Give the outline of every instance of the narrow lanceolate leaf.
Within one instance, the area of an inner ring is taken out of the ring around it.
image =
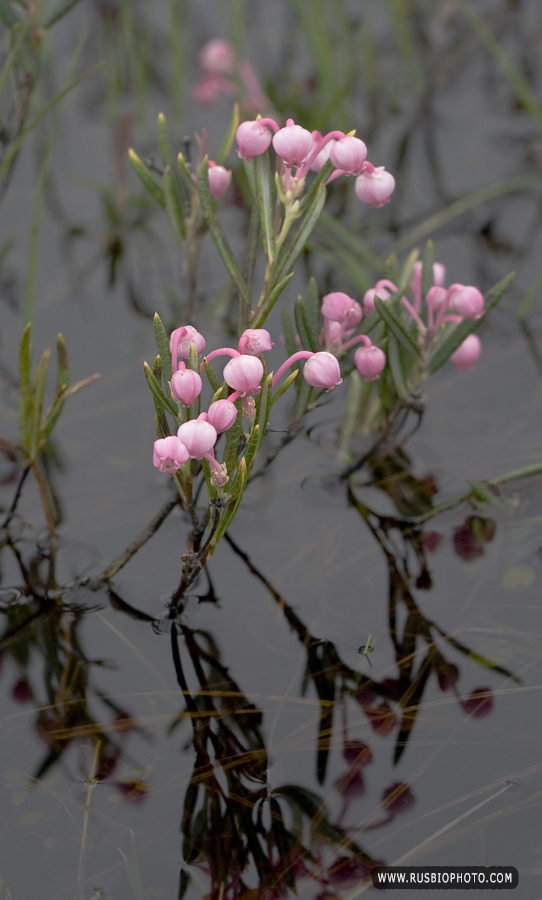
[[[32,391],[30,426],[30,455],[33,460],[39,450],[39,434],[44,393],[47,374],[51,352],[48,347],[44,352],[38,365]]]
[[[166,205],[166,210],[174,232],[179,238],[184,239],[186,236],[186,230],[184,218],[186,213],[181,190],[171,166],[166,166],[163,176],[163,189]]]
[[[394,385],[398,395],[403,400],[408,401],[410,398],[409,392],[406,386],[401,364],[398,342],[393,334],[388,334],[387,354],[391,373]]]
[[[388,301],[384,302],[379,298],[375,296],[375,306],[377,311],[386,324],[388,329],[405,348],[408,351],[413,355],[420,357],[421,353],[415,342],[402,325],[389,309]]]
[[[133,149],[129,149],[129,156],[131,164],[142,183],[147,190],[160,206],[166,209],[166,201],[163,189],[156,181],[147,167]]]
[[[173,416],[178,417],[178,409],[162,390],[155,377],[149,365],[145,361],[144,368],[145,376],[150,389],[153,394],[161,404],[163,408],[170,412]]]
[[[266,433],[271,402],[272,382],[273,375],[271,373],[265,380],[260,396],[260,403],[258,415],[258,419],[259,437],[256,452],[259,452],[264,437]]]
[[[298,349],[295,339],[295,333],[287,304],[284,303],[281,311],[283,331],[286,349],[289,356],[294,355]]]
[[[210,384],[212,388],[215,393],[222,387],[214,371],[211,366],[206,357],[204,357],[203,361],[204,369]]]
[[[19,374],[20,386],[19,409],[21,440],[22,445],[25,451],[29,451],[30,416],[31,394],[30,376],[31,360],[31,352],[30,337],[31,325],[29,322],[24,330],[21,342],[19,361]]]
[[[491,311],[498,303],[511,284],[515,276],[514,271],[506,276],[487,292],[486,299],[493,297],[492,302],[486,306],[484,315],[476,320],[465,319],[450,333],[444,339],[437,347],[426,364],[426,370],[428,374],[432,374],[443,366],[468,335],[477,330],[483,323]]]
[[[173,165],[173,152],[171,146],[166,118],[163,113],[159,113],[157,119],[157,135],[158,147],[160,155],[164,168]]]
[[[397,282],[397,295],[401,297],[409,285],[412,279],[414,267],[418,259],[419,253],[418,249],[414,249],[407,258],[402,268],[401,273]]]
[[[309,326],[312,337],[318,339],[322,328],[320,307],[321,305],[317,285],[315,278],[311,276],[308,283],[305,301],[305,307]]]
[[[232,116],[229,127],[215,161],[218,165],[223,165],[232,147],[239,124],[239,104],[234,104]]]
[[[240,461],[238,470],[230,486],[229,482],[226,488],[232,494],[232,504],[230,508],[224,512],[220,522],[211,543],[209,557],[212,555],[220,539],[231,523],[239,507],[246,487],[248,475],[246,461],[244,457]]]
[[[318,332],[314,333],[312,329],[307,310],[305,301],[300,297],[298,297],[294,308],[295,316],[299,334],[301,337],[300,324],[301,324],[306,335],[308,344],[306,348],[315,353],[320,349],[318,342]]]
[[[206,156],[199,168],[198,177],[198,190],[204,219],[208,226],[218,251],[228,272],[244,303],[250,308],[250,296],[247,287],[231,249],[214,210],[209,184],[208,171],[208,159]]]
[[[277,400],[284,394],[295,380],[299,373],[299,369],[289,375],[277,390],[273,396],[270,402],[270,408],[274,405]]]
[[[263,304],[255,312],[255,314],[251,321],[251,328],[260,328],[269,314],[275,303],[290,281],[294,274],[293,270],[278,283],[264,300]]]
[[[189,351],[189,356],[187,368],[191,369],[199,374],[200,367],[199,363],[199,359],[197,349],[195,343],[191,340]]]
[[[169,384],[172,377],[172,366],[171,355],[168,337],[160,317],[156,312],[154,318],[154,331],[156,343],[161,360],[161,364],[166,392],[170,398],[171,397]]]
[[[242,413],[241,402],[239,399],[235,404],[237,408],[237,417],[232,427],[226,433],[226,439],[223,456],[223,462],[226,466],[227,472],[231,479],[233,472],[236,470],[239,445],[242,432]]]
[[[273,261],[275,252],[274,229],[274,199],[268,151],[255,158],[255,178],[256,200],[265,253],[268,263]]]
[[[274,274],[273,287],[277,284],[285,272],[289,273],[293,268],[305,248],[319,217],[324,205],[326,196],[326,189],[324,184],[320,183],[318,189],[315,193],[312,203],[306,204],[306,212],[292,242],[289,247],[285,248],[284,255],[280,256]]]
[[[48,439],[54,428],[63,409],[66,398],[66,390],[64,387],[56,396],[52,406],[46,413],[41,424],[38,440],[39,447]]]
[[[427,293],[434,284],[434,277],[433,268],[435,260],[435,253],[433,241],[428,240],[426,246],[423,261],[421,284],[422,297],[425,297]]]
[[[257,423],[252,430],[245,449],[244,458],[247,468],[247,472],[250,474],[251,467],[255,456],[259,441],[259,426]]]
[[[68,356],[63,336],[60,332],[57,336],[57,358],[58,368],[57,372],[56,393],[58,394],[64,386],[68,388],[70,379],[69,372],[69,365]]]

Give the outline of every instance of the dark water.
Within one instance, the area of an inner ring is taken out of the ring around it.
[[[448,267],[448,279],[487,287],[512,267],[519,269],[516,286],[484,329],[482,358],[472,374],[445,368],[430,381],[422,426],[404,445],[367,460],[349,497],[336,450],[341,398],[312,415],[310,434],[298,437],[252,485],[230,535],[268,585],[223,540],[209,567],[214,593],[202,576],[183,613],[178,644],[190,690],[197,693],[199,658],[209,683],[199,702],[227,754],[215,756],[214,775],[241,819],[251,793],[261,791],[260,816],[270,819],[267,788],[281,798],[286,827],[295,819],[281,786],[306,801],[312,791],[328,830],[311,844],[322,882],[303,876],[297,846],[298,896],[352,898],[362,895],[365,871],[346,862],[354,840],[369,859],[418,865],[514,865],[520,872],[519,898],[542,898],[540,675],[541,480],[537,475],[504,483],[494,505],[464,503],[426,521],[426,540],[403,524],[478,481],[536,462],[540,459],[540,384],[536,356],[537,304],[529,317],[529,334],[518,326],[514,312],[540,267],[539,193],[534,188],[483,204],[434,234],[437,255]],[[0,898],[177,898],[184,840],[180,830],[188,784],[200,784],[197,810],[211,782],[193,748],[191,723],[176,678],[166,612],[178,579],[189,526],[175,509],[157,534],[113,580],[113,595],[95,581],[104,568],[142,530],[170,495],[167,480],[151,468],[152,410],[140,363],[154,356],[152,325],[134,306],[168,315],[166,282],[179,285],[179,265],[166,222],[155,214],[148,230],[108,223],[95,179],[123,193],[116,156],[122,115],[132,115],[136,101],[126,95],[109,115],[100,89],[87,85],[67,102],[52,174],[66,217],[57,217],[49,197],[41,232],[35,344],[40,353],[62,329],[71,355],[74,381],[99,370],[103,378],[68,404],[55,433],[53,478],[62,508],[56,575],[64,606],[48,606],[9,590],[24,586],[11,548],[1,550],[5,633],[36,612],[34,623],[3,644],[0,787]],[[440,87],[430,92],[430,125],[441,185],[428,176],[427,123],[400,89],[397,111],[371,118],[370,104],[352,92],[353,118],[372,132],[371,156],[395,168],[403,135],[411,134],[402,170],[403,192],[393,208],[371,214],[384,222],[378,244],[382,254],[428,214],[473,189],[538,168],[541,142],[490,58],[469,37]],[[15,372],[37,149],[28,143],[3,206],[3,232],[18,237],[5,269],[16,278],[19,309],[2,304],[3,364]],[[273,14],[257,3],[247,15],[249,57],[261,78],[278,81],[284,72],[302,89],[313,65],[298,33],[300,55],[286,68],[279,50],[293,12],[282,2]],[[14,533],[39,594],[46,569],[38,554],[47,546],[37,489],[26,484]],[[490,18],[516,58],[537,28],[538,4],[493,5]],[[99,57],[99,9],[83,5],[58,33],[58,68],[70,57],[72,30],[91,22],[90,63]],[[211,817],[201,826],[210,853],[227,862],[247,839]],[[226,102],[208,114],[188,103],[180,134],[206,126],[216,148],[230,110]],[[196,6],[186,36],[193,82],[194,49],[215,34],[215,7]],[[212,303],[224,281],[209,240],[202,255],[200,293]],[[16,393],[6,374],[1,397],[2,437],[17,440]],[[220,312],[207,314],[201,301],[198,319],[211,347],[224,342]],[[223,210],[236,251],[241,245],[244,217],[232,204]],[[203,867],[191,866],[190,899],[206,896],[211,888]],[[153,131],[140,123],[129,138],[142,152],[154,148]],[[148,121],[170,100],[159,82],[150,89]],[[315,265],[323,284],[351,290],[345,275],[329,273],[321,261]],[[112,286],[107,249],[119,235],[124,249]],[[98,784],[88,786],[96,737],[101,741]],[[449,24],[418,10],[419,20],[438,35]],[[390,28],[378,8],[373,27],[384,44]],[[398,84],[403,76],[389,50],[382,61]],[[251,889],[259,883],[252,861],[242,877]],[[85,237],[66,239],[67,226],[82,223]],[[14,483],[3,485],[0,503],[10,506]],[[424,679],[428,650],[442,654]],[[157,34],[165,21],[165,5],[156,4]],[[368,527],[353,500],[373,510]],[[390,595],[397,609],[395,643],[390,613]],[[157,620],[157,625],[134,618],[133,608]],[[281,332],[278,315],[269,324],[275,341]],[[291,297],[306,284],[301,266]],[[370,748],[353,760],[354,740]],[[272,428],[284,428],[285,414],[277,412]],[[224,896],[257,897],[241,888]],[[369,661],[359,652],[370,637]]]

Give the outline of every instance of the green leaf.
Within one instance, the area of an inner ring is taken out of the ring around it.
[[[206,156],[199,167],[198,178],[198,190],[204,219],[208,226],[216,246],[225,266],[243,301],[250,308],[251,299],[249,292],[215,212],[209,186],[208,169],[208,160]]]
[[[401,297],[409,286],[413,275],[414,267],[418,259],[419,253],[418,249],[416,247],[408,256],[401,270],[401,273],[397,282],[397,297]]]
[[[166,200],[164,192],[162,188],[156,181],[147,167],[133,149],[129,149],[128,153],[131,164],[146,189],[159,205],[166,209]]]
[[[239,105],[236,103],[233,108],[232,118],[227,132],[215,160],[218,165],[223,165],[227,158],[233,144],[239,123]]]
[[[402,399],[406,401],[410,401],[410,395],[406,386],[400,358],[398,342],[394,335],[390,333],[388,336],[387,354],[391,373],[394,385],[398,395]]]
[[[191,172],[187,166],[184,157],[182,153],[178,153],[177,158],[178,165],[179,169],[181,175],[184,180],[185,186],[190,193],[191,194],[196,191],[196,186]]]
[[[206,357],[204,357],[203,361],[204,369],[210,384],[212,388],[215,393],[222,387],[218,379]]]
[[[255,183],[256,195],[255,200],[258,210],[260,226],[263,238],[265,256],[270,264],[273,260],[275,253],[274,226],[274,195],[268,151],[255,158]]]
[[[45,29],[49,29],[72,10],[82,0],[63,0],[53,11],[42,27]]]
[[[39,438],[42,408],[47,374],[51,353],[48,347],[43,353],[37,368],[32,392],[30,422],[29,446],[31,459],[34,459],[39,449]]]
[[[298,296],[295,303],[294,312],[297,330],[303,349],[312,351],[314,354],[318,348],[310,333],[308,319],[303,299],[301,296]]]
[[[486,294],[486,298],[493,297],[493,301],[487,306],[484,314],[477,320],[465,319],[439,343],[425,366],[426,372],[430,375],[443,366],[468,335],[476,331],[483,323],[491,311],[498,303],[511,284],[515,276],[514,271],[502,279]]]
[[[256,450],[256,453],[260,451],[261,445],[266,433],[271,401],[272,381],[274,377],[270,373],[265,380],[259,398],[258,422],[259,432],[259,438]]]
[[[150,367],[146,361],[144,367],[145,376],[150,389],[153,394],[161,404],[163,408],[170,412],[176,419],[179,414],[179,410],[174,404],[166,395],[162,390],[155,377]]]
[[[255,424],[250,434],[245,450],[243,458],[245,461],[247,468],[247,473],[250,474],[251,467],[259,444],[259,425]]]
[[[46,413],[41,424],[38,440],[38,446],[41,447],[51,434],[61,413],[65,403],[66,397],[66,388],[57,394],[51,407]]]
[[[517,321],[521,323],[524,322],[530,310],[533,303],[537,297],[542,287],[542,273],[541,271],[531,283],[524,296],[517,310],[516,315]]]
[[[295,335],[288,307],[286,303],[284,303],[281,311],[283,331],[286,349],[289,356],[294,355],[298,349],[295,339]]]
[[[284,253],[280,256],[275,268],[273,283],[273,287],[278,283],[284,272],[292,270],[303,251],[316,224],[325,203],[326,195],[326,189],[324,184],[320,183],[311,203],[308,203],[309,193],[305,202],[306,212],[291,244],[284,248]]]
[[[187,368],[189,368],[199,374],[200,370],[199,358],[196,346],[194,342],[195,341],[191,341],[189,351],[189,356]]]
[[[315,279],[312,275],[308,283],[305,301],[305,308],[308,320],[308,329],[312,337],[317,341],[319,337],[322,328],[321,321],[321,314],[320,309],[321,307],[317,284]]]
[[[64,386],[68,388],[70,379],[69,370],[69,365],[68,356],[63,336],[60,332],[57,336],[57,361],[58,367],[57,374],[56,389],[57,395]]]
[[[158,147],[160,155],[164,168],[168,166],[172,168],[173,162],[173,152],[171,146],[166,118],[163,113],[159,113],[157,119],[157,133]]]
[[[302,418],[306,411],[311,395],[313,389],[303,377],[300,385],[298,394],[293,413],[293,418],[294,422],[298,421]]]
[[[181,190],[175,175],[170,166],[166,166],[163,176],[163,190],[166,204],[166,208],[171,225],[175,234],[182,239],[186,239],[186,228],[184,219],[186,214]]]
[[[426,298],[425,297],[430,288],[434,286],[434,275],[433,268],[435,260],[435,253],[433,241],[427,240],[423,261],[421,283],[421,288],[422,298]]]
[[[293,270],[279,282],[268,295],[263,305],[255,311],[255,315],[251,321],[251,328],[259,328],[263,323],[269,314],[279,296],[284,290],[290,281],[294,274]]]
[[[295,380],[299,373],[299,369],[298,369],[289,375],[277,390],[273,396],[270,402],[270,407],[272,407],[279,398],[287,391],[290,386]]]
[[[389,330],[405,348],[409,352],[419,358],[421,357],[421,352],[411,337],[406,331],[401,323],[395,317],[389,309],[389,301],[384,302],[379,298],[375,296],[375,306],[378,313],[386,324]]]
[[[169,397],[171,397],[170,386],[172,375],[172,363],[169,340],[165,329],[158,313],[155,313],[153,323],[155,338],[160,358],[166,392]]]
[[[246,461],[244,457],[240,461],[239,466],[231,487],[232,495],[235,499],[232,507],[224,513],[213,538],[210,545],[209,559],[212,555],[220,539],[231,523],[239,507],[246,487],[248,475]]]
[[[232,427],[227,431],[225,445],[223,455],[223,462],[226,466],[227,471],[230,478],[236,468],[238,455],[239,443],[243,429],[242,426],[242,414],[241,401],[234,401],[238,411],[236,420]]]

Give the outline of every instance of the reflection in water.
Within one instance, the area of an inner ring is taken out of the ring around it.
[[[188,626],[183,619],[179,591],[172,595],[168,617],[156,627],[170,629],[172,661],[185,706],[171,724],[171,731],[188,718],[191,724],[195,760],[181,815],[183,865],[180,874],[179,898],[206,876],[210,899],[281,897],[312,882],[319,898],[334,897],[336,890],[361,884],[378,862],[358,843],[358,836],[386,826],[417,802],[409,784],[395,781],[382,792],[380,813],[359,826],[348,824],[352,806],[364,796],[375,751],[349,732],[349,709],[361,710],[376,736],[395,734],[395,764],[407,748],[432,672],[442,692],[453,692],[465,714],[478,719],[492,712],[493,698],[490,687],[480,687],[464,698],[459,691],[460,667],[448,657],[451,652],[473,659],[494,672],[514,679],[510,672],[475,653],[423,613],[414,592],[433,588],[428,558],[441,544],[441,535],[424,527],[432,516],[433,479],[416,479],[404,448],[380,446],[364,458],[365,481],[352,473],[346,483],[346,503],[357,511],[385,558],[388,575],[388,626],[397,672],[378,681],[345,664],[337,644],[317,637],[228,533],[225,540],[278,605],[305,655],[302,694],[313,685],[320,707],[316,745],[316,778],[325,786],[333,733],[340,735],[345,769],[332,784],[342,803],[335,812],[321,796],[294,782],[271,787],[267,777],[268,759],[263,729],[263,714],[229,673],[213,633]],[[108,667],[105,660],[86,656],[81,639],[82,622],[98,608],[87,599],[104,591],[115,611],[154,625],[154,618],[125,601],[109,581],[159,528],[177,503],[170,499],[137,540],[94,583],[83,577],[63,586],[57,583],[57,536],[33,536],[11,504],[2,544],[18,564],[21,580],[17,588],[2,589],[4,628],[0,643],[3,661],[10,659],[18,674],[9,689],[17,704],[36,704],[35,730],[45,749],[33,778],[39,780],[65,760],[68,751],[91,737],[95,751],[91,782],[113,781],[120,762],[125,760],[139,773],[116,783],[118,792],[128,800],[143,800],[149,787],[129,749],[132,733],[151,738],[133,714],[95,685],[96,672]],[[464,560],[476,558],[495,534],[494,521],[472,513],[454,532],[453,547]],[[361,487],[369,485],[388,495],[398,515],[378,515],[363,502]],[[77,777],[88,781],[88,757],[80,756]],[[208,588],[199,601],[217,602],[208,572]],[[185,671],[188,664],[198,686],[190,689]],[[249,887],[257,880],[259,893]]]

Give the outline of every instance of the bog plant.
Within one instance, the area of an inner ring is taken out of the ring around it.
[[[237,106],[217,163],[206,156],[205,140],[200,139],[197,172],[181,153],[174,155],[164,115],[158,116],[158,143],[164,168],[161,185],[135,151],[129,151],[132,164],[147,190],[166,211],[183,250],[188,284],[194,284],[201,237],[208,230],[238,294],[239,345],[207,351],[205,337],[190,324],[167,334],[158,315],[154,316],[158,354],[152,368],[145,363],[145,374],[154,399],[156,435],[153,465],[173,478],[183,507],[189,512],[193,527],[180,593],[192,583],[230,525],[240,505],[267,430],[273,406],[295,384],[297,396],[292,419],[297,422],[345,379],[350,382],[344,430],[387,433],[396,425],[400,413],[418,407],[422,383],[449,360],[459,369],[471,369],[482,349],[476,331],[508,287],[513,276],[506,277],[484,297],[476,287],[457,283],[444,287],[445,268],[434,260],[433,244],[428,242],[422,262],[414,250],[401,268],[396,260],[388,261],[388,275],[363,295],[363,305],[342,291],[332,292],[320,300],[315,279],[310,280],[305,298],[298,297],[291,310],[285,302],[282,313],[284,342],[289,355],[274,374],[264,356],[274,346],[269,332],[262,327],[278,298],[287,288],[325,204],[328,184],[341,176],[354,177],[356,196],[373,209],[389,203],[396,183],[390,173],[368,161],[366,144],[352,133],[309,131],[288,118],[285,128],[267,116],[240,123]],[[233,173],[223,166],[235,138],[249,192],[250,222],[245,265],[241,271],[218,217],[220,203],[231,183]],[[203,514],[196,513],[195,484],[202,473],[208,492]],[[262,251],[267,262],[261,286],[253,285],[256,255]],[[229,357],[220,378],[211,363],[222,356]],[[210,400],[201,406],[205,379]],[[304,360],[303,377],[299,378],[299,362]]]

